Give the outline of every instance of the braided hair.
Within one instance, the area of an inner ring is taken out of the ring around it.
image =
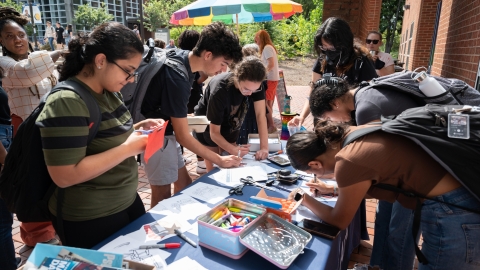
[[[16,24],[20,26],[21,28],[25,30],[24,26],[29,23],[29,20],[27,16],[21,14],[13,8],[9,7],[1,7],[0,10],[0,33],[1,33],[6,25],[11,24]],[[12,54],[13,53],[9,52],[7,48],[2,44],[2,48],[3,56],[11,56]],[[29,41],[28,43],[30,51],[34,52],[33,51],[33,49]]]

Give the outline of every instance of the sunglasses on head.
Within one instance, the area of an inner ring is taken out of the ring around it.
[[[378,44],[379,40],[376,40],[366,39],[366,43],[368,44],[373,43],[374,44]]]

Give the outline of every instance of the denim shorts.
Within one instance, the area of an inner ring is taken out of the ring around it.
[[[418,270],[429,269],[460,269],[464,270],[475,269],[480,269],[480,250],[477,245],[480,241],[480,214],[478,214],[441,203],[435,202],[427,199],[422,206],[421,226],[423,238],[422,251],[430,263],[426,265],[419,264]],[[464,188],[462,187],[436,197],[436,199],[456,205],[462,206],[471,209],[480,209],[480,202]]]
[[[9,125],[0,125],[0,139],[5,149],[8,151],[11,145],[13,137],[13,126]]]

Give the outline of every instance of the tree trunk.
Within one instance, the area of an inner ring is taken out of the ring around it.
[[[396,35],[397,21],[399,14],[400,8],[403,1],[402,0],[398,0],[397,9],[393,24],[393,30],[391,35],[387,41],[386,50],[384,50],[388,53],[390,53],[391,49],[393,46],[395,35]],[[390,27],[389,28],[390,30]]]

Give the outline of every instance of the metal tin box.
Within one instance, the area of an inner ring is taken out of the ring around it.
[[[213,250],[219,253],[234,259],[240,259],[248,250],[239,240],[239,236],[245,231],[245,229],[239,232],[235,232],[207,223],[207,222],[213,214],[227,207],[233,207],[243,209],[256,214],[257,218],[252,221],[248,226],[253,226],[266,211],[264,208],[242,201],[230,198],[211,209],[210,211],[198,217],[198,237],[199,245]]]

